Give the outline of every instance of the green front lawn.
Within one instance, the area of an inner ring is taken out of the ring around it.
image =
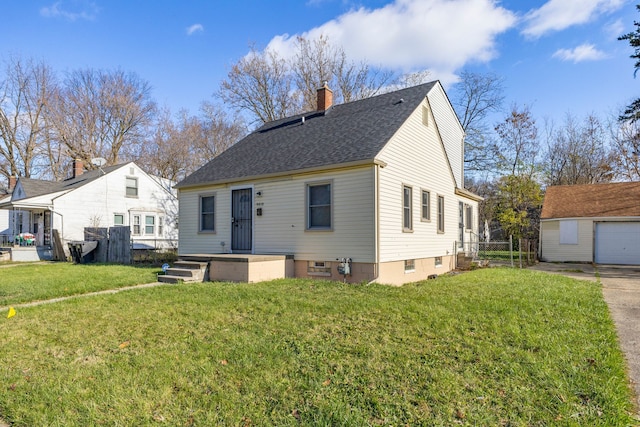
[[[156,425],[433,425],[534,426],[551,425],[618,426],[635,425],[623,360],[599,285],[526,270],[486,269],[397,288],[289,279],[257,284],[202,283],[150,288],[21,309],[12,318],[0,317],[0,416],[13,426]]]
[[[50,263],[52,264],[30,264],[0,268],[0,307],[34,301],[43,300],[110,289],[114,289],[137,284],[149,283],[157,281],[157,273],[161,271],[157,268],[92,264]]]

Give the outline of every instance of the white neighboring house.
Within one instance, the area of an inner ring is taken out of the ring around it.
[[[444,273],[454,268],[456,255],[477,239],[478,197],[463,188],[464,132],[441,84],[434,82],[340,105],[332,105],[332,92],[325,86],[318,90],[318,107],[315,111],[268,123],[253,132],[178,184],[180,211],[179,255],[228,253],[265,255],[276,254],[294,256],[293,276],[343,279],[337,270],[337,259],[352,258],[350,282],[375,281],[391,284],[399,284],[426,279],[430,275]]]
[[[79,161],[74,161],[73,178],[56,182],[19,177],[10,198],[1,199],[0,209],[9,214],[9,235],[15,235],[21,232],[28,232],[36,235],[36,246],[51,246],[52,230],[58,230],[65,250],[67,241],[84,239],[84,227],[130,226],[134,248],[162,248],[175,247],[177,243],[177,201],[175,193],[167,183],[149,175],[133,162],[86,171]]]

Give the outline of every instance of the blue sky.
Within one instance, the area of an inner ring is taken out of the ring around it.
[[[495,73],[505,78],[506,106],[528,104],[539,121],[546,117],[561,121],[567,111],[580,117],[593,112],[601,116],[614,114],[640,94],[640,76],[634,80],[632,49],[616,37],[634,29],[633,21],[640,19],[632,0],[508,0],[503,1],[483,0],[300,0],[137,1],[131,0],[29,0],[4,2],[0,29],[0,59],[13,55],[44,60],[59,74],[79,68],[118,69],[134,72],[152,85],[154,99],[176,112],[183,107],[196,114],[201,101],[210,100],[232,64],[248,52],[249,44],[277,49],[286,56],[296,35],[315,36],[321,34],[342,45],[351,58],[381,65],[399,72],[408,72],[429,69],[432,77],[449,87],[462,69]]]

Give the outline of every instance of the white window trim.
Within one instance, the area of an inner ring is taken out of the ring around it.
[[[411,233],[414,231],[413,222],[413,187],[407,184],[403,184],[402,187],[401,197],[402,205],[402,231],[405,233]],[[406,227],[405,220],[405,211],[407,208],[405,205],[405,189],[409,189],[410,194],[409,195],[409,207],[408,205],[409,213],[409,227]]]
[[[218,202],[216,193],[204,193],[198,195],[198,234],[216,234],[217,230],[217,202]],[[202,221],[202,198],[213,197],[213,230],[205,229],[204,231]]]
[[[305,182],[305,231],[316,232],[332,232],[334,229],[334,183],[332,179],[330,180],[315,181]],[[310,188],[316,186],[322,186],[325,185],[329,185],[330,197],[330,224],[328,227],[324,226],[311,226],[310,223],[311,220],[310,215],[310,198],[309,196]]]
[[[437,233],[441,234],[445,233],[446,227],[446,204],[444,195],[438,194],[437,197]],[[441,225],[440,221],[440,217],[442,217],[442,228],[439,226]],[[442,210],[440,204],[440,200],[442,200]]]

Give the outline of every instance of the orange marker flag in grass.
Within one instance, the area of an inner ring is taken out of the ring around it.
[[[9,312],[8,310],[7,318],[10,318],[16,315],[16,312],[14,308],[13,307],[9,307]]]

